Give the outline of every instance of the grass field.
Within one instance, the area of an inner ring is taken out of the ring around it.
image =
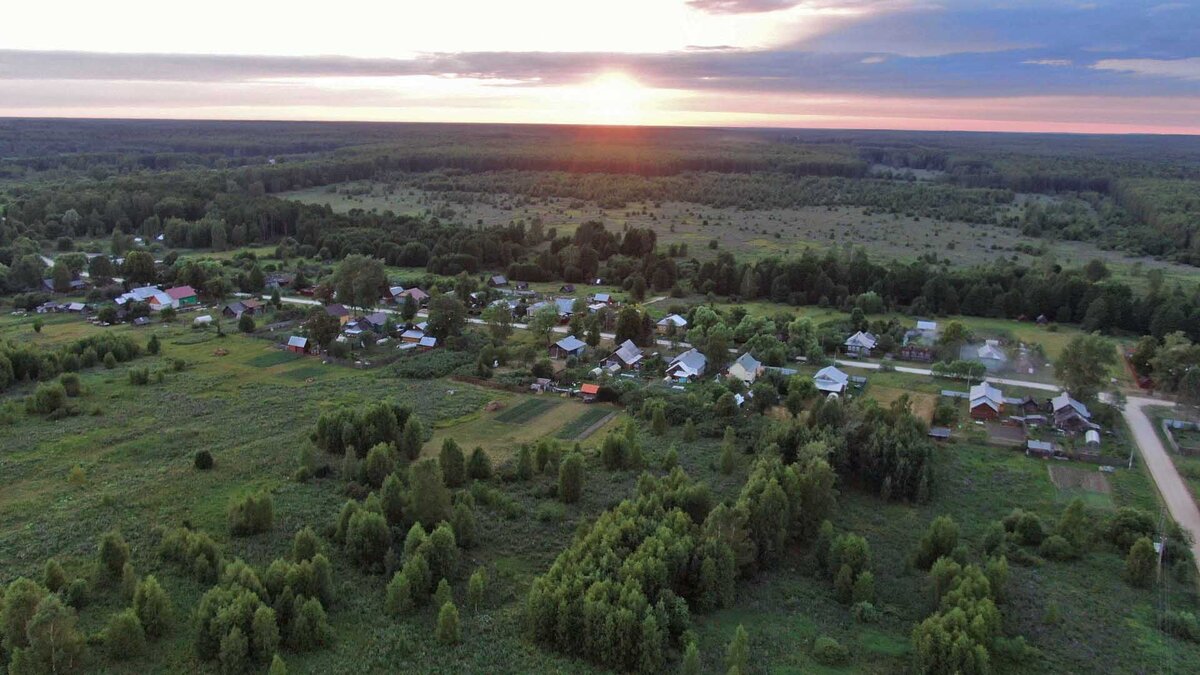
[[[614,410],[608,407],[594,406],[589,408],[559,430],[555,437],[562,440],[574,440],[608,416],[614,414]]]
[[[342,368],[303,358],[271,362],[263,341],[238,335],[221,338],[184,327],[114,328],[145,340],[155,331],[164,344],[161,356],[83,373],[83,415],[52,422],[17,411],[15,425],[0,428],[0,476],[0,583],[22,575],[37,577],[46,558],[57,555],[72,576],[88,571],[98,534],[115,526],[131,542],[136,570],[162,579],[179,611],[179,622],[148,656],[117,665],[98,657],[94,670],[119,673],[216,672],[193,656],[191,611],[206,588],[155,556],[155,526],[174,527],[186,522],[213,535],[227,554],[261,567],[287,552],[294,531],[307,524],[326,534],[345,498],[343,481],[335,477],[299,483],[292,480],[298,454],[321,411],[391,400],[411,406],[434,433],[424,452],[434,456],[444,438],[453,437],[465,448],[484,447],[496,462],[505,462],[519,444],[570,434],[611,407],[483,389],[448,380],[398,381],[382,372]],[[928,522],[941,513],[953,516],[974,556],[987,523],[1020,506],[1053,523],[1064,505],[1083,485],[1053,483],[1046,462],[965,441],[937,447],[934,499],[924,506],[885,503],[842,483],[834,525],[868,537],[884,619],[876,624],[856,624],[845,606],[835,603],[828,580],[814,576],[808,552],[798,548],[778,567],[739,584],[736,605],[694,619],[706,672],[721,672],[725,646],[739,622],[749,629],[752,673],[907,673],[910,627],[929,613],[926,575],[906,562]],[[479,546],[464,552],[463,577],[452,581],[461,608],[470,569],[486,568],[490,587],[481,611],[463,611],[463,645],[447,650],[432,640],[433,609],[394,620],[383,615],[384,577],[362,573],[338,546],[323,537],[323,546],[333,562],[337,600],[329,611],[338,642],[326,651],[284,654],[291,672],[349,673],[368,672],[596,672],[595,668],[543,650],[523,639],[522,608],[526,590],[581,527],[634,491],[640,471],[604,471],[594,453],[605,432],[625,423],[619,414],[585,442],[587,473],[581,502],[565,507],[549,497],[558,477],[540,474],[529,482],[493,483],[518,505],[511,514],[481,506],[478,513]],[[1191,590],[1169,584],[1163,596],[1121,582],[1122,556],[1100,548],[1080,561],[1013,568],[1013,598],[1003,606],[1006,633],[1025,635],[1041,654],[1036,660],[997,672],[1065,673],[1090,671],[1139,672],[1146,665],[1184,673],[1200,660],[1200,647],[1166,637],[1154,627],[1156,603],[1166,597],[1173,607],[1196,608]],[[684,442],[677,427],[661,437],[641,434],[648,466],[654,474],[671,444],[678,447],[680,466],[711,486],[715,502],[733,498],[745,480],[750,458],[739,454],[733,474],[718,472],[719,438]],[[269,489],[275,501],[276,524],[268,534],[242,538],[230,537],[224,516],[229,498],[253,489]],[[1155,492],[1144,472],[1137,468],[1112,474],[1107,499],[1089,499],[1096,519],[1116,506],[1132,505],[1158,513]],[[53,343],[102,329],[56,317],[37,335],[29,327],[30,318],[0,317],[0,337]],[[904,390],[927,396],[943,383],[894,373],[874,375],[865,395],[881,398]],[[124,602],[112,588],[99,588],[79,616],[83,631],[94,634]],[[841,670],[822,669],[811,658],[812,642],[825,634],[851,648],[851,661]],[[158,367],[178,357],[188,368],[144,387],[128,384],[128,367]],[[191,456],[203,447],[217,458],[214,471],[197,472]],[[1051,604],[1062,607],[1063,623],[1051,626],[1043,621]],[[2,398],[13,402],[32,388],[21,384]],[[68,480],[77,464],[85,476],[80,484]],[[498,412],[484,410],[490,400],[505,404]]]
[[[559,401],[549,398],[536,397],[538,398],[528,398],[516,405],[503,410],[496,416],[494,420],[509,424],[524,424],[548,412],[559,405]]]

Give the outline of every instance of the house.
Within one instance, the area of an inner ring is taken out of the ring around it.
[[[362,318],[359,322],[360,327],[371,330],[378,333],[383,333],[388,321],[388,316],[382,312],[376,312]]]
[[[610,293],[595,293],[592,298],[594,302],[599,303],[603,303],[607,305],[613,304],[614,300]]]
[[[826,366],[820,370],[814,375],[813,380],[818,390],[827,394],[843,394],[850,379],[848,375],[834,366]]]
[[[350,319],[350,312],[343,304],[331,304],[325,306],[326,313],[338,319],[340,324],[344,325],[348,323]]]
[[[572,298],[557,298],[553,301],[560,319],[565,320],[569,319],[574,314],[574,306],[575,300]]]
[[[1053,412],[1053,423],[1056,428],[1073,433],[1093,429],[1098,429],[1098,425],[1091,422],[1091,413],[1084,404],[1072,398],[1065,392],[1051,399],[1051,405]]]
[[[80,313],[85,311],[89,308],[86,304],[78,302],[71,302],[66,307],[66,311],[74,313]]]
[[[946,441],[950,439],[951,435],[951,430],[946,427],[931,427],[928,433],[929,437],[936,441]]]
[[[406,298],[411,297],[416,302],[418,306],[422,306],[426,304],[430,297],[428,293],[421,289],[416,287],[402,291],[399,295],[395,297],[396,302],[399,304],[404,302]]]
[[[287,351],[303,354],[307,354],[309,349],[308,344],[308,338],[299,336],[290,336],[287,345]]]
[[[282,289],[283,287],[290,286],[295,282],[296,274],[284,273],[273,273],[266,276],[265,284],[268,289]]]
[[[614,366],[619,370],[640,368],[643,357],[641,349],[634,343],[630,340],[626,340],[605,360],[605,366],[610,368]]]
[[[738,357],[729,367],[726,372],[727,377],[737,379],[748,385],[753,384],[759,375],[765,371],[762,363],[755,359],[750,352],[746,352]]]
[[[558,291],[561,293],[574,293],[576,289],[573,284],[563,284]]]
[[[550,346],[549,351],[550,358],[561,359],[581,356],[587,344],[580,340],[573,335],[569,335]]]
[[[918,320],[915,328],[907,331],[904,336],[899,356],[903,359],[916,361],[931,362],[936,359],[936,348],[939,335],[937,323],[932,321]]]
[[[239,318],[244,313],[254,314],[253,310],[249,312],[245,301],[237,301],[235,302],[224,305],[221,310],[222,315],[233,318]]]
[[[1055,445],[1051,442],[1031,439],[1026,442],[1026,454],[1030,456],[1046,458],[1053,457],[1056,453]]]
[[[426,336],[423,330],[415,329],[408,329],[403,332],[400,337],[402,343],[417,344]]]
[[[1005,368],[1008,363],[1008,356],[1000,347],[997,340],[988,340],[980,345],[964,345],[960,350],[960,358],[964,360],[977,361],[983,364],[987,372],[994,372]]]
[[[504,275],[494,275],[489,278],[488,283],[489,287],[502,287],[507,286],[509,282]]]
[[[1041,410],[1041,405],[1037,399],[1031,396],[1026,396],[1021,398],[1005,398],[1005,404],[1012,410],[1019,410],[1027,415],[1034,416]]]
[[[585,403],[590,403],[596,400],[600,388],[598,384],[592,383],[582,384],[580,391],[582,399]]]
[[[691,381],[703,375],[707,366],[707,358],[698,349],[693,348],[673,358],[666,370],[667,376],[678,381]]]
[[[403,294],[405,290],[403,286],[391,286],[386,293],[385,299],[395,303],[403,302]]]
[[[152,311],[160,311],[165,308],[175,306],[171,297],[165,292],[153,286],[146,286],[132,289],[114,299],[119,308],[131,302],[142,302],[147,303]]]
[[[658,321],[656,325],[656,332],[661,335],[669,334],[673,329],[677,332],[687,327],[688,323],[685,318],[677,314],[672,314]]]
[[[199,304],[197,293],[192,287],[186,286],[173,287],[165,290],[166,294],[171,298],[174,307],[181,307],[194,306]]]
[[[868,332],[858,331],[847,339],[844,343],[845,350],[848,355],[863,357],[869,356],[876,346],[878,341],[877,337]]]
[[[971,387],[969,395],[969,403],[970,415],[973,419],[984,420],[994,420],[1000,417],[1004,408],[1004,399],[1002,391],[985,382]]]

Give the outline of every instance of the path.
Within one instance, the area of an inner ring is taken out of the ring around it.
[[[1062,391],[1060,386],[1050,384],[1012,379],[987,376],[986,381],[995,384],[1014,386],[1048,391],[1056,393]],[[872,362],[840,359],[835,359],[837,364],[844,367],[876,370],[880,370],[881,364]],[[926,376],[932,376],[933,372],[929,369],[901,366],[893,366],[894,371],[902,373]]]
[[[1186,531],[1191,534],[1193,541],[1191,546],[1198,568],[1200,568],[1200,512],[1187,485],[1178,472],[1155,430],[1154,424],[1143,408],[1151,406],[1174,407],[1173,402],[1141,397],[1128,397],[1122,413],[1155,483],[1173,519]]]

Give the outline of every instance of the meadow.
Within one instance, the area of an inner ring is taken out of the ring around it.
[[[94,328],[73,317],[55,315],[35,334],[29,317],[0,317],[0,336],[53,344],[96,329],[129,332],[142,340],[157,332],[164,351],[109,370],[100,367],[83,373],[82,415],[51,422],[16,409],[14,424],[2,428],[0,518],[0,582],[22,575],[38,578],[45,559],[57,557],[71,575],[88,573],[100,533],[116,527],[131,544],[137,572],[157,574],[179,610],[179,621],[150,656],[103,666],[108,672],[209,672],[213,666],[195,661],[190,611],[206,588],[155,555],[156,528],[187,524],[211,534],[228,554],[260,567],[288,551],[293,533],[307,524],[327,534],[345,497],[339,478],[294,481],[297,458],[319,413],[384,400],[410,405],[434,432],[424,452],[432,456],[444,438],[455,438],[464,448],[483,447],[499,465],[510,460],[516,446],[545,437],[576,435],[617,410],[607,405],[497,391],[448,380],[397,380],[385,371],[349,369],[279,352],[264,341],[235,334],[225,338],[179,326]],[[987,524],[1019,506],[1053,523],[1070,498],[1084,495],[1097,518],[1121,505],[1158,512],[1154,488],[1140,467],[1116,472],[1106,495],[1055,486],[1045,462],[963,440],[936,447],[937,486],[931,503],[919,506],[889,503],[841,484],[834,526],[864,535],[871,545],[882,617],[878,623],[858,623],[834,600],[829,580],[816,575],[810,551],[796,547],[782,565],[739,584],[735,606],[694,618],[705,668],[719,672],[726,645],[739,623],[748,629],[754,673],[905,672],[910,659],[910,627],[931,611],[926,576],[907,562],[927,524],[938,514],[954,517],[970,550],[977,550]],[[585,442],[586,476],[581,502],[566,506],[551,497],[554,475],[536,475],[530,482],[491,482],[511,506],[478,508],[478,547],[465,551],[461,569],[485,568],[489,587],[483,607],[463,611],[463,644],[449,649],[432,640],[434,615],[428,608],[397,620],[383,612],[385,577],[363,573],[328,539],[321,544],[333,562],[337,601],[329,610],[338,641],[330,650],[284,655],[292,672],[593,672],[595,668],[544,650],[523,638],[522,609],[526,590],[582,525],[634,492],[639,472],[602,470],[595,451],[606,432],[624,425],[619,414]],[[1200,658],[1200,647],[1165,636],[1153,624],[1164,601],[1175,607],[1195,606],[1194,588],[1170,582],[1158,591],[1136,590],[1121,582],[1122,556],[1099,547],[1079,561],[1012,565],[1012,596],[1003,607],[1006,632],[1024,635],[1040,656],[1000,672],[1077,673],[1104,662],[1110,672],[1137,672],[1147,667],[1183,670]],[[661,437],[642,432],[647,467],[656,475],[669,446],[678,448],[680,465],[691,475],[710,484],[718,501],[734,497],[744,482],[751,458],[739,457],[732,475],[718,471],[719,442],[704,438],[688,443],[676,427]],[[277,509],[271,531],[251,537],[230,537],[224,515],[230,497],[256,490],[271,491]],[[880,372],[864,393],[887,401],[906,389],[928,398],[942,383]],[[95,633],[123,602],[114,589],[99,588],[80,614],[82,630]],[[836,670],[815,663],[810,648],[818,636],[834,637],[851,650],[850,662]],[[129,384],[127,369],[164,363],[182,358],[188,366],[144,387]],[[194,470],[191,459],[198,449],[212,450],[217,465],[209,472]],[[4,401],[16,401],[30,389],[27,385],[7,393]],[[465,607],[465,583],[454,581],[459,607]],[[503,403],[499,410],[484,410],[491,400]]]

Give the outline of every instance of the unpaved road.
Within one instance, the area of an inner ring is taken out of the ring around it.
[[[1187,485],[1176,469],[1144,408],[1150,406],[1174,407],[1173,402],[1141,397],[1128,397],[1123,411],[1123,415],[1132,433],[1144,460],[1173,518],[1183,529],[1191,534],[1193,541],[1191,548],[1200,569],[1200,512]]]

